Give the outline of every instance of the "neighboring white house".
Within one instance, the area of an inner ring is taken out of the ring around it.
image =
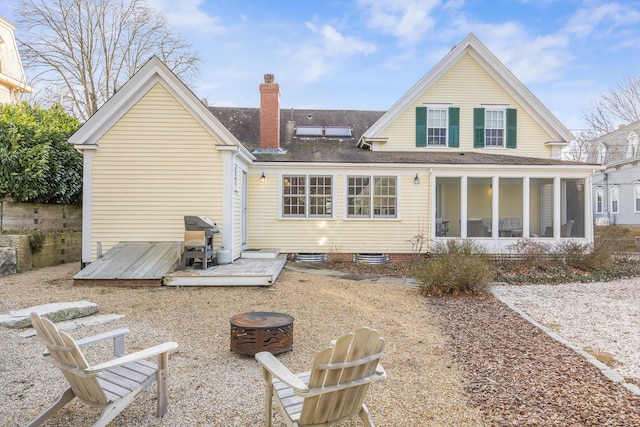
[[[621,126],[616,130],[600,137],[592,141],[588,161],[604,165],[604,170],[596,171],[593,178],[593,211],[596,225],[618,224],[623,225],[640,225],[640,121]]]
[[[13,31],[16,26],[0,16],[0,103],[15,103],[19,101],[22,93],[32,93],[32,88],[27,85],[25,75]]]

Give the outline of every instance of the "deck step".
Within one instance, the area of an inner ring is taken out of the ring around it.
[[[278,249],[264,249],[258,248],[260,249],[248,249],[241,252],[241,258],[248,259],[272,259],[277,258],[280,254]]]

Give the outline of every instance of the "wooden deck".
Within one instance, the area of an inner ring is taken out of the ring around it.
[[[282,270],[286,262],[286,255],[282,254],[272,258],[240,258],[229,264],[214,266],[206,270],[198,269],[191,269],[176,271],[167,275],[164,280],[164,285],[169,286],[269,286],[273,284]]]
[[[281,255],[274,249],[252,250],[230,264],[212,266],[206,270],[195,268],[180,269],[182,242],[121,242],[112,248],[101,258],[90,264],[73,277],[74,285],[99,285],[132,287],[141,286],[157,287],[162,285],[171,286],[269,286],[274,283],[286,263],[286,255]]]
[[[160,286],[165,276],[179,267],[182,247],[180,242],[120,242],[105,253],[103,257],[96,260],[83,269],[74,276],[74,284],[94,285],[129,286]]]

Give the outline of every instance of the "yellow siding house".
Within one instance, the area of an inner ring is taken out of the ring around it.
[[[235,260],[246,250],[271,247],[292,255],[321,254],[349,258],[355,255],[381,255],[396,259],[428,251],[433,242],[472,237],[496,253],[523,238],[543,239],[549,242],[571,239],[584,243],[593,242],[590,186],[594,165],[561,161],[559,151],[573,139],[572,133],[471,33],[387,111],[303,110],[281,108],[279,84],[267,73],[259,86],[260,108],[207,107],[156,58],[152,59],[70,139],[84,154],[84,208],[83,263],[94,261],[99,243],[105,250],[122,241],[181,241],[184,215],[205,215],[216,221],[222,232],[217,243],[227,246]]]

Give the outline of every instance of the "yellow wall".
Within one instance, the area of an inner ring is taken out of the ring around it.
[[[430,186],[428,177],[423,176],[419,185],[414,184],[415,171],[398,176],[398,188],[400,192],[398,197],[400,214],[398,219],[372,219],[362,220],[344,219],[345,199],[345,180],[347,175],[397,175],[393,172],[382,172],[369,169],[356,169],[349,171],[339,171],[323,170],[317,174],[334,176],[334,219],[279,219],[278,215],[280,174],[289,174],[288,170],[266,174],[266,183],[259,183],[259,174],[249,174],[248,232],[249,230],[249,248],[276,248],[285,253],[412,253],[412,246],[410,240],[422,229],[426,238],[429,234],[428,193]],[[309,171],[297,171],[290,174],[316,174]],[[427,247],[426,241],[423,252]]]
[[[92,257],[95,258],[96,242],[102,242],[104,252],[120,241],[183,241],[184,215],[202,215],[210,217],[221,229],[222,203],[221,159],[213,139],[171,95],[159,82],[133,106],[100,140],[93,160],[91,230]],[[220,236],[216,236],[216,247],[220,241]]]
[[[415,150],[479,150],[487,153],[551,158],[551,149],[543,144],[553,139],[524,110],[469,54],[466,54],[418,98],[385,129],[380,133],[379,137],[388,139],[386,143],[380,145],[380,150],[400,151]],[[425,103],[443,103],[460,108],[460,148],[416,148],[415,143],[415,107],[424,106]],[[502,104],[517,109],[517,149],[493,148],[473,149],[473,109],[481,106],[481,104]]]

